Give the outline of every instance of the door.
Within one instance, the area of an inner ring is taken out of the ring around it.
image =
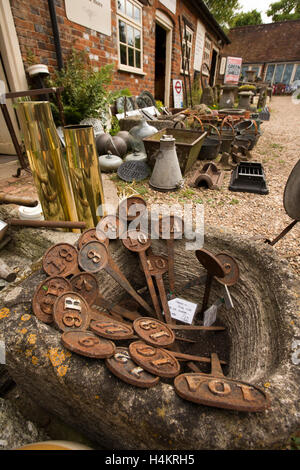
[[[217,65],[218,52],[214,49],[213,48],[211,63],[210,76],[209,83],[211,87],[214,86],[215,82],[216,67]]]
[[[11,139],[10,134],[6,125],[2,112],[0,112],[0,154],[12,155],[16,155],[16,152]],[[8,84],[2,59],[1,52],[0,53],[0,93],[7,92],[9,91]],[[18,133],[18,127],[16,119],[15,112],[13,108],[11,100],[7,100],[7,107],[16,133]]]

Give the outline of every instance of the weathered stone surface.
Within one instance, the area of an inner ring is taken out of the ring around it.
[[[6,289],[9,300],[5,302],[9,312],[0,324],[5,330],[5,335],[8,370],[15,382],[41,406],[94,441],[109,449],[271,449],[283,446],[290,434],[299,427],[300,417],[299,390],[299,367],[292,362],[292,343],[300,334],[296,287],[298,281],[289,271],[287,262],[279,260],[273,248],[262,243],[254,243],[243,238],[206,228],[205,247],[215,253],[226,252],[234,256],[239,263],[241,274],[239,283],[229,289],[236,309],[228,311],[223,309],[218,312],[219,321],[226,326],[229,339],[227,353],[229,365],[224,371],[228,376],[266,388],[272,401],[271,408],[264,412],[250,414],[211,408],[184,401],[176,395],[172,379],[162,380],[152,389],[144,390],[135,388],[122,382],[110,373],[102,360],[93,360],[68,352],[62,345],[60,339],[61,333],[51,326],[43,324],[31,312],[31,298],[38,283],[45,275],[38,270],[20,284],[21,290]],[[192,301],[201,302],[204,286],[197,286],[181,293],[182,285],[204,272],[192,251],[185,251],[185,241],[176,241],[175,262],[177,295]],[[114,258],[136,288],[146,284],[139,268],[138,256],[127,251],[117,242],[112,242],[110,248]],[[120,299],[125,293],[107,273],[101,272],[99,276],[100,290],[107,299]],[[222,286],[214,281],[211,296],[212,302],[222,295]],[[154,253],[166,253],[165,242],[153,241]],[[218,336],[214,333],[217,348]],[[198,345],[191,345],[191,352]]]
[[[37,428],[31,421],[25,420],[23,416],[13,407],[9,401],[0,398],[0,450],[11,450],[16,449],[26,444],[48,440],[49,440],[49,436],[44,431]]]

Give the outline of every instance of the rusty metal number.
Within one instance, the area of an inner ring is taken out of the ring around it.
[[[169,346],[173,344],[175,340],[175,335],[173,331],[164,323],[157,320],[153,318],[147,317],[140,317],[133,322],[133,327],[138,336],[147,343],[154,346],[161,347],[165,347]]]
[[[88,230],[84,231],[78,240],[78,250],[80,251],[83,246],[87,243],[91,241],[100,241],[100,242],[105,244],[107,248],[109,244],[109,239],[107,238],[105,233],[99,229],[92,228]]]
[[[119,204],[118,211],[118,215],[120,219],[126,221],[126,222],[131,221],[141,216],[146,212],[147,208],[146,202],[142,197],[138,196],[131,196],[124,200]]]
[[[78,261],[81,268],[85,271],[93,273],[96,273],[103,269],[105,269],[108,263],[108,253],[106,247],[98,241],[94,242],[91,241],[85,244],[80,251]]]
[[[87,303],[83,297],[76,293],[71,291],[65,293],[58,297],[54,305],[53,312],[53,316],[54,322],[59,329],[63,331],[67,331],[71,329],[87,330],[90,321],[89,308]]]
[[[43,322],[49,324],[53,322],[53,310],[54,304],[58,297],[65,292],[72,290],[71,284],[68,280],[61,276],[54,276],[46,279],[40,283],[35,292],[32,303],[33,311],[37,318]]]
[[[96,232],[97,231],[99,230],[103,232],[108,239],[116,239],[120,238],[125,231],[126,230],[124,222],[120,220],[118,216],[114,215],[111,214],[106,216],[101,219],[96,228]]]
[[[212,354],[212,374],[196,373],[188,373],[177,376],[174,381],[175,392],[182,398],[195,403],[219,408],[250,412],[255,412],[262,411],[270,406],[269,398],[263,390],[251,384],[224,377],[216,354]]]
[[[99,293],[98,288],[98,283],[96,278],[93,274],[85,272],[76,275],[71,278],[70,281],[73,291],[81,295],[87,302],[90,306],[93,305]]]
[[[174,377],[178,375],[180,371],[180,365],[176,358],[169,352],[165,350],[160,348],[154,347],[142,341],[135,341],[129,345],[129,350],[131,358],[139,365],[144,369],[149,372],[160,377]]]
[[[143,388],[149,388],[155,386],[159,381],[159,377],[153,375],[149,373],[135,363],[131,358],[128,348],[122,347],[117,347],[114,355],[110,358],[105,361],[105,363],[109,370],[116,376],[123,381],[132,385]]]
[[[50,276],[61,276],[66,277],[70,275],[78,272],[78,253],[76,249],[73,245],[66,243],[59,243],[49,248],[44,255],[42,262],[43,270]]]
[[[115,320],[111,320],[105,319],[107,320],[92,320],[90,323],[90,329],[99,336],[111,339],[117,340],[130,339],[134,334],[133,328],[129,325],[119,322]]]
[[[112,357],[116,350],[115,344],[111,341],[98,337],[91,332],[83,331],[67,331],[62,334],[61,339],[63,345],[68,349],[78,354],[89,357],[98,359],[102,359]]]

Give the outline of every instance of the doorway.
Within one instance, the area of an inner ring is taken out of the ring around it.
[[[213,49],[211,62],[210,75],[209,84],[211,87],[214,86],[215,82],[215,77],[217,65],[218,54],[217,50]]]
[[[172,45],[172,38],[173,24],[169,17],[161,11],[157,9],[156,13],[155,34],[155,99],[162,101],[165,107],[169,107],[170,99],[171,67]]]

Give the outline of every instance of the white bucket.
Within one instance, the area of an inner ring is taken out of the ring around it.
[[[38,204],[38,205],[34,207],[30,207],[20,206],[19,209],[19,218],[23,220],[44,220],[44,218],[42,208],[40,204]]]

